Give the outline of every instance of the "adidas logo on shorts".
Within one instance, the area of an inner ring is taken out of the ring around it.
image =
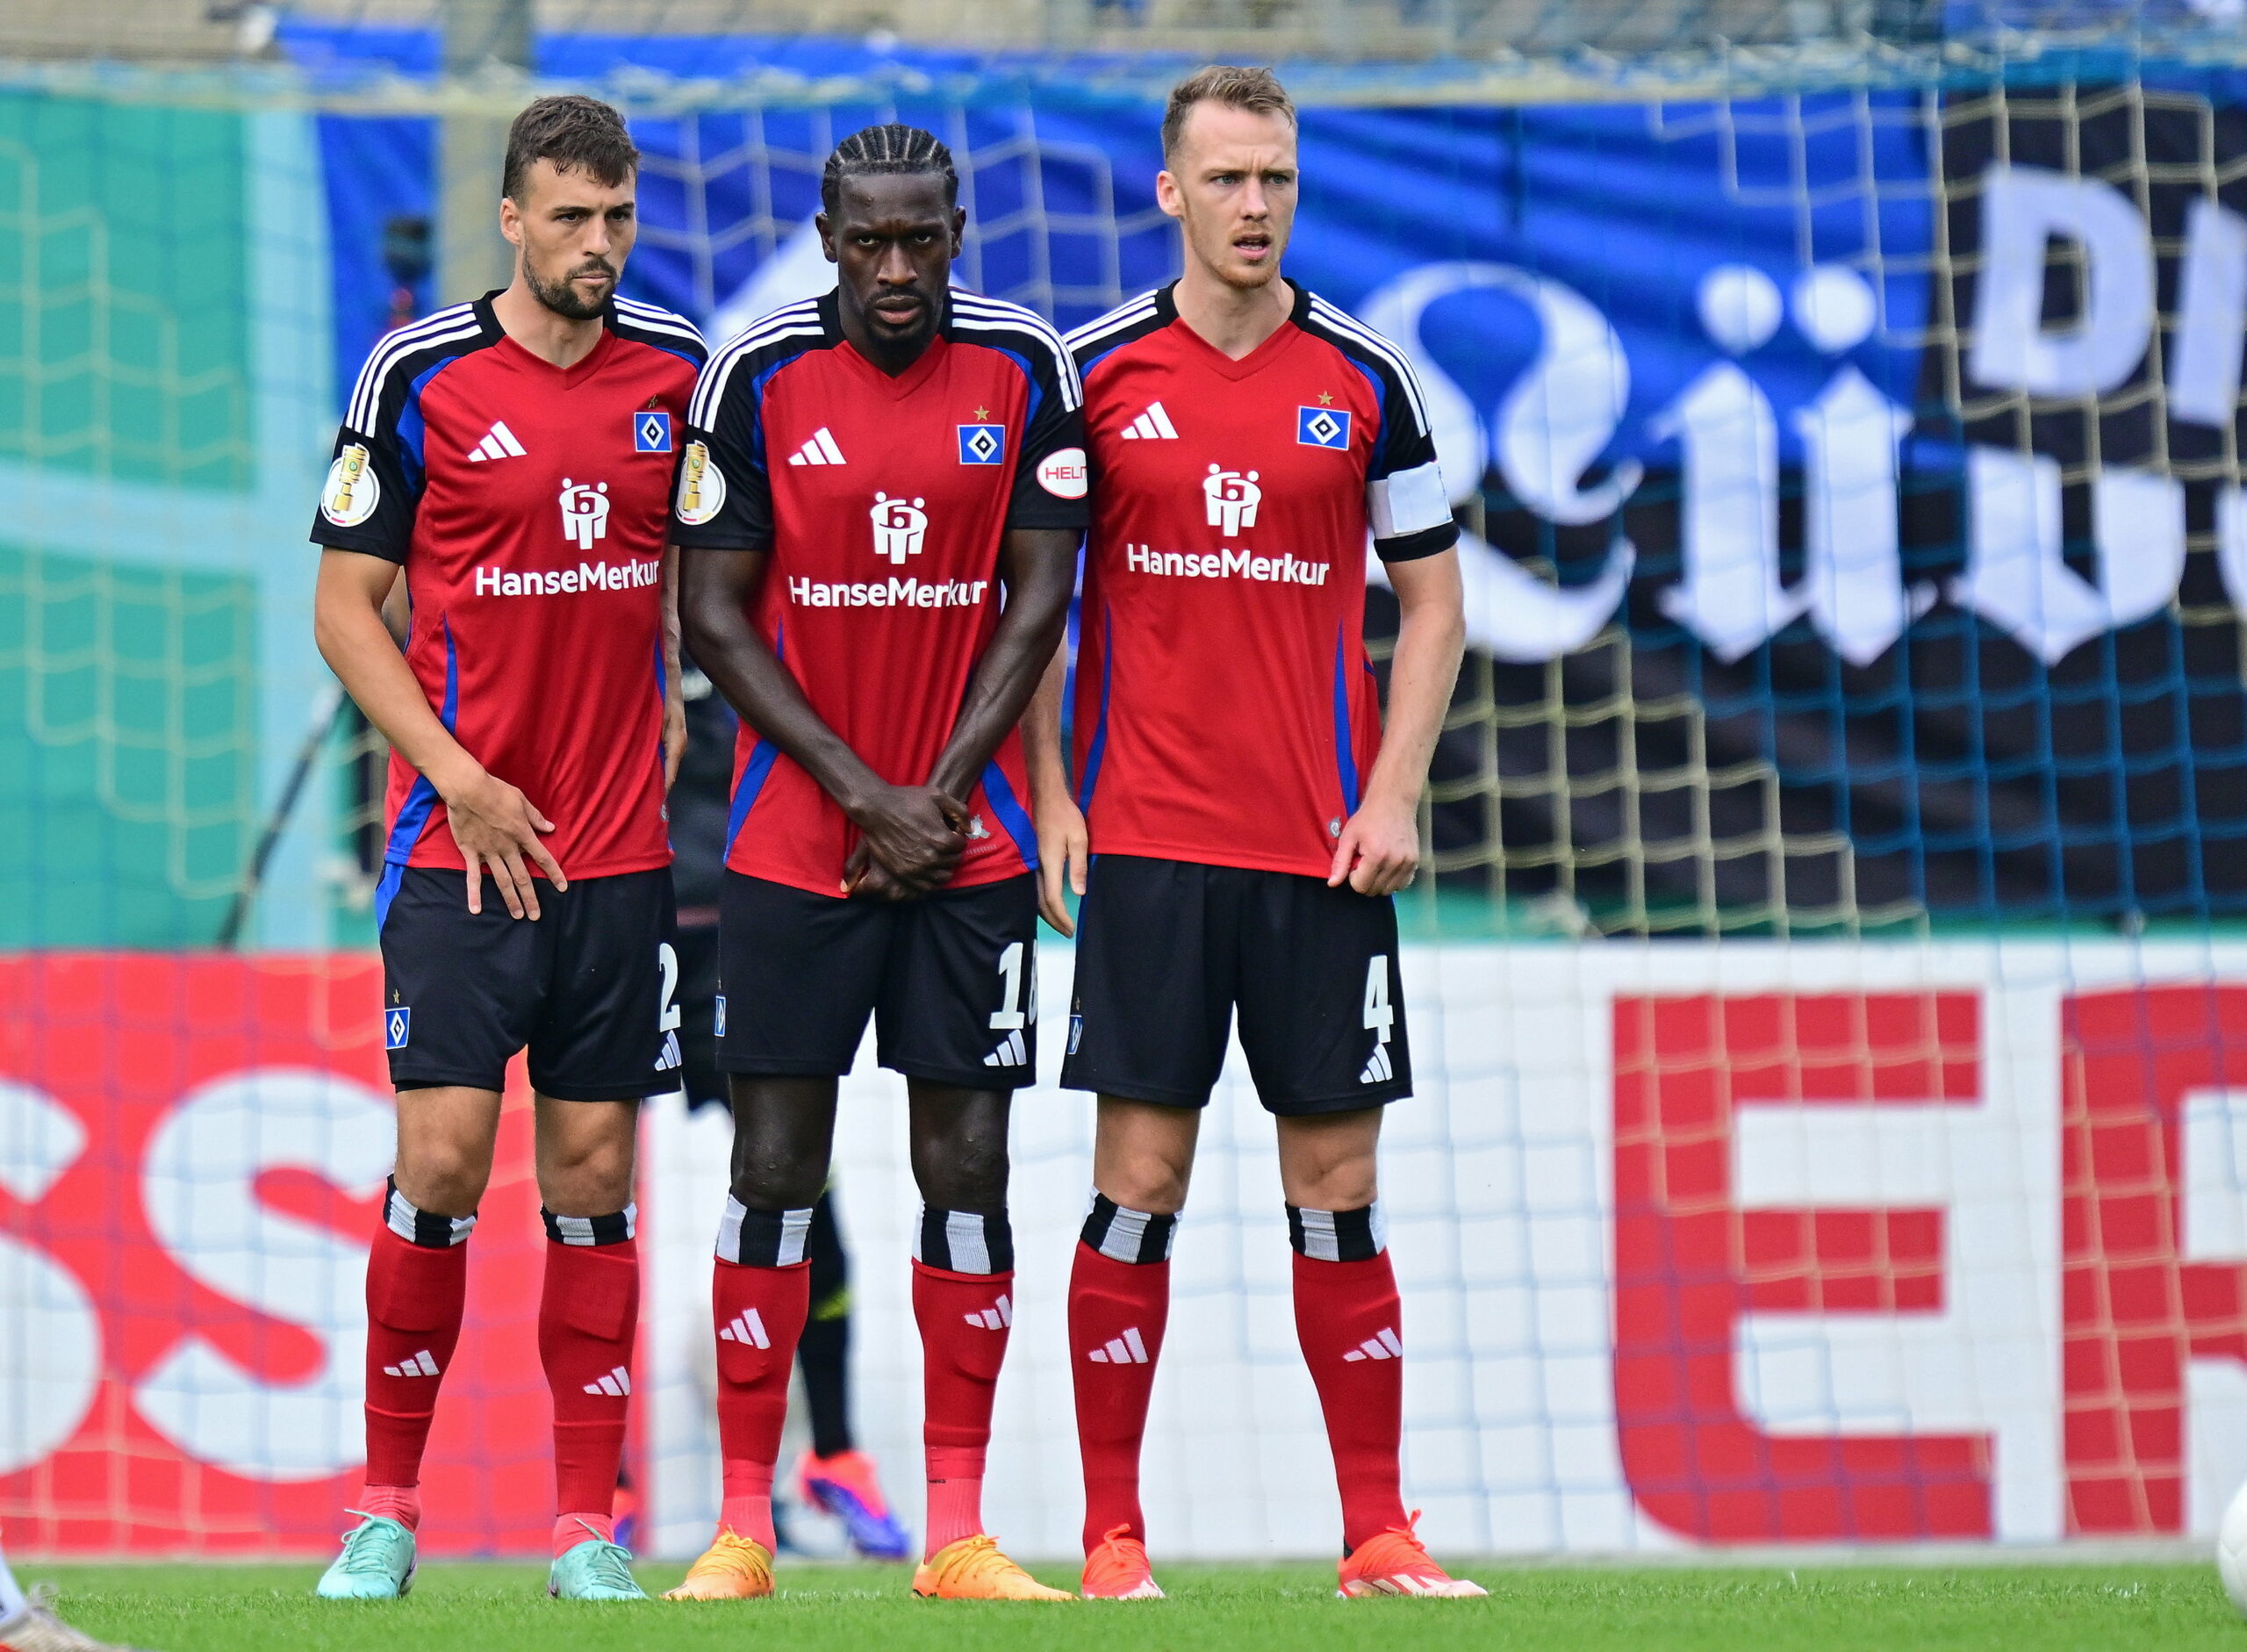
[[[1005,1329],[1012,1325],[1011,1300],[1006,1296],[1001,1295],[993,1307],[964,1315],[965,1322],[973,1326],[991,1330]]]
[[[1090,1350],[1086,1356],[1090,1362],[1113,1364],[1149,1364],[1151,1360],[1138,1327],[1126,1328],[1120,1338],[1109,1340],[1103,1347]]]
[[[428,1350],[425,1349],[398,1365],[386,1365],[382,1368],[385,1375],[399,1377],[420,1377],[434,1376],[440,1374],[440,1368]]]
[[[1383,1327],[1376,1337],[1368,1339],[1357,1348],[1346,1353],[1343,1356],[1345,1361],[1384,1361],[1401,1358],[1403,1353],[1401,1340],[1393,1327]]]
[[[1394,1069],[1386,1043],[1376,1045],[1371,1057],[1361,1072],[1360,1081],[1360,1084],[1372,1084],[1388,1081],[1394,1077]]]
[[[993,1052],[985,1058],[983,1064],[987,1067],[1019,1067],[1027,1064],[1027,1050],[1023,1032],[1017,1029],[1009,1032]]]
[[[768,1349],[771,1344],[768,1333],[757,1311],[752,1308],[735,1317],[733,1320],[717,1332],[718,1339],[762,1349]]]

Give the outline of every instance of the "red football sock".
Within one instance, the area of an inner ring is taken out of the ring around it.
[[[719,1384],[717,1412],[723,1466],[721,1525],[771,1550],[776,1542],[771,1511],[772,1489],[785,1418],[791,1371],[809,1307],[810,1267],[808,1261],[783,1267],[743,1265],[720,1259],[715,1263],[713,1293]]]
[[[982,1532],[980,1502],[995,1389],[1012,1322],[1012,1273],[963,1274],[936,1268],[917,1261],[913,1265],[912,1302],[924,1350],[924,1444],[929,1483],[925,1555],[932,1555],[949,1543]]]
[[[1140,1462],[1153,1378],[1167,1321],[1170,1263],[1120,1262],[1081,1241],[1076,1248],[1068,1305],[1070,1347],[1086,1499],[1083,1542],[1088,1555],[1116,1526],[1144,1542],[1145,1533],[1139,1496]]]
[[[597,1539],[605,1541],[614,1541],[614,1521],[612,1517],[585,1513],[562,1515],[556,1518],[552,1534],[552,1556],[558,1559],[563,1554],[582,1543]]]
[[[561,1516],[605,1519],[611,1514],[625,1440],[631,1368],[639,1316],[640,1267],[635,1240],[628,1236],[618,1242],[593,1245],[549,1241],[539,1320],[539,1348],[553,1401],[557,1507]]]
[[[1350,1550],[1385,1530],[1407,1526],[1401,1492],[1401,1446],[1403,1397],[1400,1303],[1389,1257],[1384,1250],[1364,1261],[1330,1261],[1294,1254],[1294,1304],[1299,1341],[1319,1394],[1341,1496],[1346,1547]]]
[[[376,1232],[365,1277],[369,1332],[366,1354],[367,1486],[408,1489],[416,1486],[443,1371],[449,1368],[460,1334],[465,1294],[467,1248],[464,1243],[436,1246],[417,1245],[384,1225]]]
[[[392,1519],[417,1533],[422,1511],[418,1487],[383,1486],[370,1483],[364,1486],[355,1511],[363,1514]]]

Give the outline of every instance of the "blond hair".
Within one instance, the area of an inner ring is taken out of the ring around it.
[[[1296,106],[1275,75],[1268,68],[1215,65],[1202,68],[1178,83],[1170,93],[1162,126],[1162,145],[1166,161],[1175,153],[1187,117],[1194,106],[1205,101],[1254,113],[1283,115],[1292,128],[1296,123]]]

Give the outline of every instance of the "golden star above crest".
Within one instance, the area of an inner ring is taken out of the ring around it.
[[[980,406],[974,411],[974,418],[979,422],[987,420],[989,415],[987,408]]]
[[[1333,399],[1332,394],[1327,392],[1321,392],[1319,396],[1319,402],[1322,406],[1332,406]]]

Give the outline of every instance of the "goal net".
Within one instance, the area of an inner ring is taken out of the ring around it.
[[[1689,1546],[2204,1535],[2247,1472],[2247,696],[2239,383],[2247,317],[2247,103],[2232,61],[2103,40],[2040,55],[2002,50],[2005,28],[2084,21],[1990,11],[1972,52],[1917,14],[1877,45],[1834,39],[1726,53],[1302,72],[1303,199],[1287,269],[1412,356],[1461,523],[1471,645],[1423,810],[1430,871],[1401,902],[1417,1095],[1386,1121],[1382,1190],[1405,1305],[1408,1497],[1439,1551],[1652,1550]],[[434,35],[400,15],[284,28],[274,71],[185,76],[19,67],[0,79],[0,1518],[25,1549],[316,1550],[357,1481],[363,1240],[391,1150],[370,897],[381,852],[377,742],[334,698],[310,639],[310,520],[338,395],[384,328],[443,303],[460,123],[503,119],[521,97],[499,82],[438,83]],[[954,148],[969,228],[958,279],[1074,325],[1175,273],[1177,243],[1153,199],[1166,62],[1054,53],[975,64],[913,45],[567,33],[541,68],[618,99],[643,149],[642,233],[625,286],[722,334],[829,282],[811,224],[825,154],[868,120],[925,124]],[[1330,1552],[1337,1524],[1330,1461],[1295,1339],[1271,1130],[1236,1061],[1205,1125],[1145,1468],[1159,1550],[1215,1557]],[[1063,1290],[1089,1182],[1090,1110],[1055,1088],[1071,955],[1050,937],[1040,955],[1044,1083],[1016,1104],[1017,1316],[993,1454],[990,1518],[1018,1553],[1069,1553],[1080,1519]],[[516,1081],[429,1475],[434,1552],[535,1549],[549,1521],[527,1093]],[[707,1283],[727,1125],[671,1096],[646,1110],[642,1199],[650,1273],[633,1456],[643,1549],[693,1552],[717,1507]],[[921,1386],[904,1261],[914,1208],[900,1083],[865,1059],[846,1083],[836,1194],[852,1252],[856,1427],[915,1519]],[[1367,595],[1378,667],[1396,610],[1377,583]]]

